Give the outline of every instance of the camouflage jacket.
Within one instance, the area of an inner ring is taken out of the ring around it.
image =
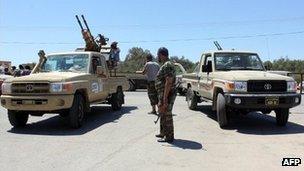
[[[174,64],[170,61],[167,61],[161,66],[159,71],[158,72],[157,77],[156,75],[155,85],[158,95],[159,100],[162,100],[163,98],[165,86],[166,78],[168,77],[172,77],[173,79],[173,83],[171,89],[170,95],[174,95],[175,93],[175,88],[176,72]]]

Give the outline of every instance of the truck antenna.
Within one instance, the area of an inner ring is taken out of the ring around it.
[[[218,50],[223,50],[219,43],[217,42],[219,41],[214,41],[214,43]]]

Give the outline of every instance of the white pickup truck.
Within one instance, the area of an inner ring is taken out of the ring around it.
[[[44,53],[40,53],[40,60],[30,75],[22,77],[18,77],[6,79],[2,85],[1,105],[8,110],[8,118],[12,126],[17,127],[26,125],[29,115],[40,116],[46,113],[58,113],[62,116],[68,118],[70,126],[74,128],[79,128],[83,122],[84,115],[90,111],[90,105],[94,103],[106,103],[111,104],[113,110],[119,110],[124,102],[124,96],[123,91],[128,90],[129,86],[127,79],[124,77],[114,77],[110,75],[106,60],[105,55],[101,53],[88,51],[84,52],[70,52],[49,54],[45,56]]]

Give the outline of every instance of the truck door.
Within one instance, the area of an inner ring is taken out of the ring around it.
[[[204,97],[210,99],[212,98],[213,85],[212,83],[213,73],[212,71],[208,73],[206,72],[200,72],[199,87],[199,93]],[[203,66],[207,66],[208,62],[210,63],[211,62],[213,66],[214,61],[212,55],[210,54],[206,54],[204,59],[202,59],[203,68]]]
[[[107,69],[105,65],[105,60],[103,56],[99,56],[95,55],[97,56],[92,56],[91,63],[91,67],[90,72],[92,75],[91,84],[90,82],[92,97],[92,101],[96,101],[105,100],[107,97],[107,88],[108,77],[107,73],[100,75],[97,74],[97,67],[101,67],[104,68],[104,71],[108,71],[105,69]]]

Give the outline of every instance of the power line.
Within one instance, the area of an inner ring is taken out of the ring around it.
[[[186,23],[182,23],[162,24],[152,24],[146,25],[140,24],[114,25],[93,25],[90,27],[94,29],[113,28],[118,28],[122,29],[131,28],[142,28],[161,29],[175,27],[197,27],[217,25],[224,25],[251,24],[263,23],[276,22],[288,22],[295,21],[304,20],[304,16],[299,16],[301,17],[280,18],[272,19],[264,19],[250,20],[220,21],[221,22],[214,21],[206,22]],[[14,29],[23,29],[24,31],[34,29],[54,29],[58,30],[63,29],[70,30],[76,28],[73,26],[59,26],[61,25],[55,26],[38,26],[40,25],[32,26],[16,26],[13,25],[9,26],[0,26],[0,29],[7,29],[5,30]]]
[[[197,38],[177,39],[157,40],[146,40],[126,41],[120,41],[119,43],[123,44],[140,43],[153,43],[172,42],[186,42],[197,41],[212,40],[216,40],[235,39],[251,38],[264,37],[281,36],[290,35],[294,35],[303,34],[304,32],[304,30],[300,31],[289,32],[273,33],[256,34],[252,35],[239,35],[229,36],[215,37],[201,38]],[[69,42],[32,42],[14,41],[0,41],[0,44],[14,44],[33,45],[82,45],[85,43]]]

